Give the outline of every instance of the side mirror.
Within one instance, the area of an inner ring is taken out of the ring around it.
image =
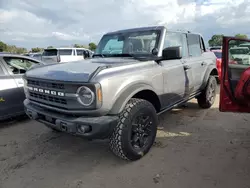
[[[182,47],[180,46],[172,46],[174,47],[170,47],[163,49],[162,54],[162,60],[166,60],[177,59],[181,59],[182,57]]]

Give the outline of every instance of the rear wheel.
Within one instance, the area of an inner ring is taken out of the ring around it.
[[[202,92],[197,98],[199,106],[202,108],[209,108],[214,104],[216,96],[217,82],[215,77],[214,76],[210,76],[208,80],[207,84],[205,88]]]
[[[132,98],[126,105],[124,109],[120,115],[118,124],[114,129],[112,134],[110,138],[110,148],[113,153],[119,157],[123,159],[132,161],[137,160],[147,154],[154,142],[156,136],[157,128],[157,115],[154,106],[149,102],[145,100],[134,98]]]

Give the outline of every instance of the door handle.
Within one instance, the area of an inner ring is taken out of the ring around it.
[[[203,61],[201,64],[203,66],[207,64],[207,63]]]
[[[187,70],[192,68],[188,65],[184,65],[184,70]]]

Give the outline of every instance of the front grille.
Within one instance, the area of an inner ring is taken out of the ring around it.
[[[53,96],[50,96],[43,94],[32,92],[30,90],[29,94],[31,97],[42,100],[49,102],[60,104],[65,104],[63,105],[67,104],[67,100],[65,99]]]
[[[60,83],[53,83],[42,81],[40,81],[28,79],[27,82],[28,86],[29,85],[37,86],[45,88],[58,89],[65,89],[65,85]]]
[[[67,82],[60,81],[46,80],[42,80],[35,78],[27,78],[27,91],[28,89],[27,98],[29,99],[35,103],[40,103],[46,106],[54,107],[64,109],[70,110],[77,109],[82,109],[82,105],[77,101],[77,97],[73,95],[67,95],[70,94],[75,94],[77,90],[81,85],[82,84]]]

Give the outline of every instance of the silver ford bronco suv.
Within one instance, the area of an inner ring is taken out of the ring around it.
[[[55,130],[64,132],[90,139],[110,139],[110,147],[114,154],[125,160],[137,160],[147,154],[155,140],[158,121],[157,115],[180,105],[193,98],[197,98],[199,106],[203,108],[210,108],[215,101],[218,73],[216,67],[216,58],[213,52],[206,51],[203,39],[201,35],[189,32],[171,31],[162,26],[155,26],[123,30],[107,33],[101,39],[92,59],[82,60],[74,62],[43,66],[27,71],[24,77],[26,98],[24,102],[26,114],[31,118],[40,122]]]

